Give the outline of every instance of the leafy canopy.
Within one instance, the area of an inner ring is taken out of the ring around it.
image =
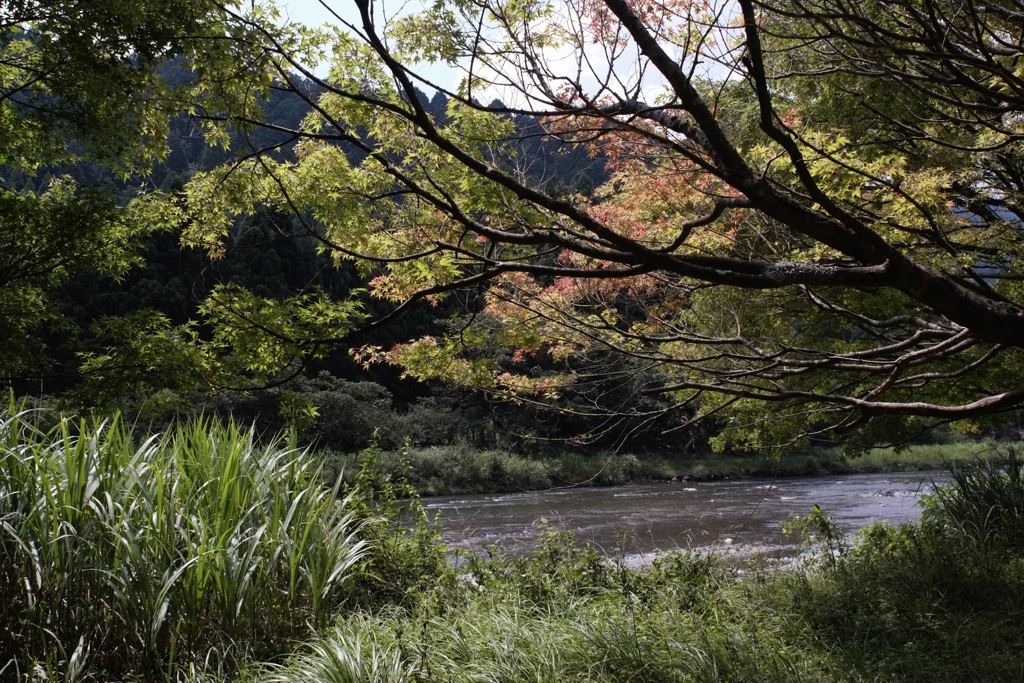
[[[290,135],[294,158],[267,150],[196,177],[186,187],[186,242],[218,254],[235,219],[262,206],[296,213],[325,252],[360,265],[374,295],[402,310],[415,300],[437,301],[460,289],[475,291],[472,309],[449,336],[360,351],[360,358],[400,363],[414,376],[445,378],[504,395],[557,401],[567,383],[618,378],[598,365],[600,357],[627,357],[643,393],[668,398],[669,409],[721,419],[723,445],[761,446],[828,429],[864,427],[865,440],[889,438],[935,421],[976,420],[1018,408],[1024,399],[1020,359],[1024,335],[1021,282],[1023,29],[1013,0],[976,5],[942,0],[886,1],[859,8],[837,0],[698,2],[686,0],[453,0],[398,17],[390,4],[361,2],[338,8],[339,29],[322,48],[333,57],[326,77],[304,65],[302,50],[282,43],[258,17],[242,25],[276,67],[276,85],[305,98],[311,113]],[[295,298],[288,316],[254,309],[234,292],[224,305],[263,341],[297,352],[348,342],[358,302]],[[537,143],[588,152],[610,179],[589,195],[560,193],[527,151]],[[422,65],[441,61],[460,76],[457,86],[431,81]],[[267,375],[265,345],[236,344]],[[440,91],[449,102],[444,112],[429,107],[424,91]],[[232,113],[243,128],[255,125],[250,111]],[[498,362],[495,347],[514,351]]]
[[[19,0],[0,4],[0,345],[0,378],[10,382],[45,371],[48,359],[42,336],[48,330],[69,339],[76,332],[60,306],[60,288],[81,271],[89,271],[118,279],[140,264],[140,245],[152,233],[178,227],[182,214],[173,197],[147,191],[144,175],[167,156],[169,125],[173,117],[200,115],[211,141],[223,141],[230,130],[227,113],[239,118],[256,109],[273,81],[275,62],[251,38],[254,20],[273,27],[277,12],[270,6],[197,0],[113,0],[102,2],[38,0]],[[303,32],[284,25],[275,34],[279,42],[297,54],[303,51]]]

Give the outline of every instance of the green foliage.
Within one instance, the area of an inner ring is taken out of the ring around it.
[[[320,358],[326,353],[325,345],[310,341],[336,336],[343,337],[354,329],[363,316],[359,301],[333,302],[325,293],[317,291],[294,295],[281,300],[257,296],[241,286],[226,284],[215,287],[200,309],[213,329],[212,346],[223,357],[244,359],[246,368],[258,378],[273,378],[303,357]]]
[[[442,609],[433,602],[410,613],[392,611],[350,617],[283,666],[270,672],[269,681],[296,681],[312,670],[325,679],[352,680],[350,671],[401,671],[413,681],[612,681],[791,680],[805,674],[809,680],[824,673],[815,662],[793,662],[793,648],[784,642],[779,622],[751,612],[739,596],[725,588],[724,575],[716,563],[681,555],[650,573],[595,562],[590,554],[555,534],[531,557],[509,564],[506,559],[493,560],[482,584],[473,579],[464,582],[461,595]],[[544,570],[557,568],[557,575],[545,578]]]
[[[952,465],[950,483],[939,486],[924,500],[925,514],[921,524],[894,526],[878,524],[867,527],[822,571],[779,577],[781,605],[806,620],[816,639],[836,657],[836,663],[855,673],[857,679],[876,677],[904,680],[1018,680],[1022,672],[1011,653],[1022,645],[1020,633],[1005,628],[1024,617],[1024,602],[1020,599],[1024,576],[1019,538],[1024,528],[1024,498],[1020,494],[1020,465],[1012,450],[1008,459]],[[818,514],[810,519],[811,526],[822,527],[826,545],[834,547],[835,528]]]
[[[325,623],[337,608],[351,598],[351,575],[366,551],[351,499],[338,500],[338,491],[324,488],[312,459],[278,441],[258,447],[252,434],[232,425],[200,420],[142,441],[116,417],[104,422],[62,420],[46,431],[36,427],[33,414],[11,409],[0,421],[0,559],[0,662],[25,673],[37,666],[64,671],[63,680],[74,680],[73,670],[102,672],[111,677],[173,678],[195,666],[233,669],[248,659],[278,656],[290,650],[290,641]]]
[[[793,620],[803,620],[808,631],[803,637],[816,641],[853,680],[884,678],[911,681],[976,680],[1018,680],[1021,672],[1013,652],[1023,644],[1019,633],[1007,627],[1024,617],[1020,588],[1024,579],[1024,566],[1018,560],[982,552],[927,526],[905,525],[899,527],[875,525],[862,531],[853,547],[831,571],[780,577],[774,605],[793,614]]]
[[[297,683],[307,681],[317,681],[325,683],[391,683],[395,681],[417,680],[416,667],[405,660],[401,647],[396,643],[393,634],[376,630],[378,620],[365,616],[352,618],[342,627],[335,627],[332,639],[323,639],[306,645],[284,665],[267,667],[268,671],[256,680],[266,683]]]
[[[0,5],[0,238],[0,342],[8,351],[0,361],[0,380],[6,385],[49,371],[54,349],[44,349],[44,341],[63,347],[78,331],[60,308],[59,288],[77,275],[119,280],[138,263],[143,238],[178,225],[182,217],[178,201],[159,192],[146,192],[146,182],[136,176],[130,189],[116,183],[149,171],[166,157],[171,118],[190,114],[257,111],[259,95],[266,93],[276,67],[273,57],[256,43],[267,37],[275,15],[272,7],[261,4],[216,3],[205,0],[78,2],[27,0]],[[300,54],[316,40],[312,33],[278,26],[275,36]],[[206,130],[216,140],[223,123],[213,123]],[[246,20],[266,22],[259,30]]]
[[[60,286],[73,276],[85,271],[119,277],[138,262],[137,251],[141,238],[164,225],[155,221],[135,221],[141,203],[133,205],[133,210],[119,211],[109,193],[90,187],[82,187],[66,176],[54,180],[41,193],[17,192],[0,187],[0,242],[4,245],[0,258],[0,339],[5,349],[0,365],[0,378],[5,379],[44,368],[47,360],[37,334],[44,323],[55,329],[67,328],[68,323],[58,308]]]
[[[807,515],[791,515],[790,519],[783,526],[784,533],[791,535],[799,535],[803,546],[806,552],[816,553],[820,551],[822,556],[812,558],[835,569],[843,557],[849,550],[849,545],[843,531],[835,521],[833,517],[824,513],[819,506],[815,504]]]
[[[360,466],[353,483],[346,487],[355,504],[354,511],[361,523],[362,535],[367,544],[367,553],[358,573],[355,592],[363,606],[383,605],[409,605],[452,584],[456,576],[440,540],[440,520],[429,518],[408,478],[408,460],[403,452],[395,474],[382,475],[378,462],[383,453],[372,445],[360,454]]]
[[[50,187],[43,164],[90,162],[80,173],[147,171],[174,149],[174,164],[151,183],[171,191],[111,202],[104,220],[63,222],[78,243],[93,245],[97,259],[76,259],[119,278],[133,261],[138,236],[181,224],[183,243],[217,259],[194,289],[176,287],[165,311],[97,322],[91,347],[81,351],[85,382],[76,398],[155,395],[151,412],[186,402],[167,399],[216,386],[243,390],[284,381],[349,342],[360,326],[415,303],[450,306],[461,289],[468,314],[440,335],[418,329],[354,351],[359,360],[395,362],[411,376],[458,383],[521,403],[555,403],[557,418],[541,421],[534,410],[505,411],[506,425],[528,438],[564,438],[568,429],[601,446],[676,434],[696,415],[714,419],[719,450],[807,447],[807,434],[858,424],[850,452],[912,433],[935,419],[982,416],[1017,398],[1020,355],[1013,269],[1019,244],[1017,120],[996,124],[980,112],[1019,110],[1016,63],[990,50],[1013,25],[1000,18],[960,31],[961,44],[935,46],[935,73],[877,44],[862,59],[889,74],[915,73],[912,104],[893,98],[894,85],[832,44],[815,49],[818,34],[792,38],[821,22],[838,43],[852,34],[872,46],[872,26],[885,26],[896,44],[914,40],[929,11],[893,20],[869,8],[838,19],[817,6],[760,4],[746,43],[755,72],[739,57],[739,26],[676,4],[582,3],[573,22],[545,2],[513,2],[481,11],[461,1],[422,9],[355,32],[318,32],[283,22],[273,5],[199,0],[81,3],[35,0],[6,4],[0,12],[0,139],[4,163],[19,175],[6,187],[43,187],[38,197],[19,190],[43,242],[64,237],[39,200]],[[68,271],[38,257],[43,279],[0,292],[0,341],[22,340],[0,372],[24,382],[43,362],[33,333],[47,323],[57,338],[70,336],[51,298]],[[450,92],[423,93],[407,64],[466,60],[480,67]],[[606,77],[563,80],[549,60],[559,51],[583,73],[594,66],[584,45],[612,45]],[[989,57],[972,63],[949,93],[929,89],[930,78],[975,49]],[[658,61],[649,49],[619,77],[624,45],[644,35],[680,58]],[[329,260],[358,272],[365,288],[324,286],[315,273]],[[439,441],[424,410],[390,430],[419,444]],[[315,431],[316,405],[286,393],[285,420]],[[643,104],[626,74],[657,73],[666,87]],[[757,81],[700,79],[697,64],[720,63]],[[476,99],[490,87],[526,98],[510,106]],[[305,59],[311,67],[329,51],[332,65],[321,81],[315,68],[293,73]],[[615,30],[624,14],[636,13],[633,31]],[[190,141],[200,136],[222,149],[204,152]],[[293,237],[295,250],[263,247]],[[160,299],[160,285],[150,284],[145,299]],[[813,78],[791,65],[814,63]]]
[[[65,394],[62,401],[79,409],[103,411],[134,405],[136,414],[140,419],[153,420],[187,409],[181,396],[204,386],[216,376],[219,365],[204,349],[193,324],[173,325],[165,315],[148,308],[117,317],[103,317],[93,323],[90,330],[101,350],[80,352],[79,359],[83,381]]]
[[[416,487],[421,493],[466,492],[490,490],[501,491],[534,490],[550,488],[552,480],[543,461],[520,457],[510,453],[478,449],[464,442],[447,446],[437,446],[412,450],[409,458]]]
[[[925,499],[924,523],[965,542],[983,551],[1009,553],[1019,556],[1024,552],[1024,466],[1016,447],[1010,447],[1005,457],[952,466],[950,483],[936,488],[933,494]]]
[[[145,93],[151,97],[161,86],[151,70],[158,60],[175,55],[176,47],[170,43],[186,30],[199,31],[203,2],[174,2],[157,13],[145,3],[114,2],[92,7],[79,3],[19,2],[4,4],[0,47],[4,56],[0,87],[6,94],[0,112],[0,133],[4,146],[3,164],[31,167],[69,154],[61,145],[73,137],[91,153],[126,167],[158,151],[161,129],[159,116],[154,117],[138,95]]]
[[[550,402],[566,415],[617,414],[643,426],[665,417],[667,432],[697,415],[716,420],[720,450],[807,447],[810,435],[855,425],[865,430],[850,451],[913,434],[937,420],[981,417],[1020,402],[1019,319],[1015,265],[1020,248],[1019,122],[1007,113],[1020,110],[1017,65],[996,47],[1018,30],[1000,11],[984,22],[945,0],[928,0],[927,11],[894,7],[895,20],[873,7],[848,12],[838,3],[754,3],[744,23],[709,10],[666,1],[639,5],[607,1],[557,8],[543,1],[513,2],[483,9],[455,1],[336,35],[332,68],[288,162],[246,160],[194,178],[188,187],[189,241],[216,251],[224,247],[233,219],[260,204],[309,216],[337,260],[356,261],[374,296],[390,303],[451,300],[454,289],[472,290],[466,315],[447,331],[389,347],[371,344],[359,351],[360,360],[392,362],[420,379],[451,381],[525,403]],[[417,64],[461,60],[479,66],[453,91],[430,100],[418,90]],[[609,181],[596,188],[554,169],[551,155],[530,154],[548,144],[593,157]],[[659,82],[641,103],[634,77],[645,72]],[[488,89],[510,94],[514,103],[476,101]],[[616,46],[596,64],[585,45]],[[715,81],[707,63],[744,77]],[[567,80],[562,59],[589,76]],[[957,43],[941,39],[949,22],[959,27]],[[632,359],[633,367],[597,362],[604,356]],[[908,59],[919,43],[929,45],[920,60]],[[910,85],[911,103],[892,95]]]
[[[666,480],[686,465],[682,462],[667,462],[657,459],[643,459],[627,454],[597,454],[559,453],[540,456],[523,456],[513,452],[479,448],[465,441],[457,441],[453,444],[381,452],[372,464],[379,478],[405,477],[412,488],[422,495],[442,495],[458,493],[501,492],[537,490],[570,485],[606,486],[653,480]],[[346,477],[364,461],[355,455],[330,452],[326,458],[332,475],[340,471]]]
[[[560,530],[543,519],[538,522],[543,528],[536,547],[520,557],[506,557],[500,549],[487,549],[486,555],[474,554],[469,556],[466,568],[473,584],[483,591],[501,591],[512,590],[526,604],[532,604],[540,608],[603,592],[611,588],[617,588],[628,579],[629,572],[615,564],[595,548],[578,546],[571,532]]]
[[[293,383],[294,391],[301,393],[317,411],[317,416],[307,430],[301,433],[304,438],[321,448],[346,452],[357,452],[383,440],[391,448],[400,447],[401,443],[391,426],[395,418],[391,394],[381,385],[371,382],[356,382],[337,379],[322,372],[318,377]]]

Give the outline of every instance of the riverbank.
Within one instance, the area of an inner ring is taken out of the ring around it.
[[[669,553],[635,569],[551,529],[525,556],[475,552],[456,568],[424,506],[408,488],[362,470],[349,496],[321,486],[317,459],[282,442],[262,443],[250,431],[206,421],[180,425],[159,438],[135,432],[116,417],[93,423],[65,421],[42,430],[25,413],[0,417],[0,678],[21,681],[175,680],[184,683],[296,683],[310,681],[587,681],[911,681],[1024,680],[1019,655],[1024,635],[1024,464],[1014,459],[952,473],[951,486],[934,492],[921,524],[870,527],[851,545],[832,520],[815,509],[795,526],[813,540],[809,562],[780,572],[755,556],[741,569],[711,554]]]
[[[521,681],[818,681],[822,682],[1024,680],[1019,658],[1024,639],[1018,625],[1024,614],[1019,517],[994,524],[986,541],[961,524],[962,503],[972,499],[968,493],[935,504],[928,525],[873,526],[850,545],[826,516],[811,514],[797,524],[815,538],[806,559],[782,571],[755,558],[740,567],[713,554],[669,553],[638,571],[575,544],[570,535],[551,531],[531,554],[513,558],[493,554],[475,558],[452,579],[434,582],[400,608],[342,614],[334,628],[318,634],[264,680],[285,683],[313,680]],[[1017,496],[1024,481],[1016,469],[1009,485],[997,485]],[[989,471],[990,482],[1003,482],[997,468]]]
[[[875,449],[855,458],[844,457],[839,449],[818,449],[802,454],[788,454],[780,458],[764,455],[720,455],[697,458],[688,456],[672,457],[600,453],[586,454],[575,452],[552,456],[529,458],[503,451],[478,451],[466,445],[413,449],[400,453],[372,449],[361,454],[323,453],[327,478],[332,482],[339,476],[351,483],[359,471],[367,465],[379,481],[396,480],[404,475],[417,494],[424,496],[535,491],[564,487],[609,486],[658,481],[705,481],[754,477],[783,477],[817,475],[937,470],[1005,455],[1011,444],[992,441],[965,442],[946,444],[915,445],[898,452],[893,449]]]

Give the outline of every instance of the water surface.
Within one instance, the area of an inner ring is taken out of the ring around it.
[[[493,543],[519,553],[535,544],[546,523],[572,532],[579,541],[591,543],[610,555],[630,556],[677,548],[752,547],[774,555],[792,549],[793,539],[786,538],[781,529],[792,513],[805,514],[816,504],[833,517],[843,530],[851,533],[875,520],[897,523],[915,520],[920,517],[919,495],[930,491],[932,481],[945,478],[941,472],[927,473],[862,474],[790,478],[644,484],[604,488],[575,488],[508,494],[485,494],[424,499],[429,514],[441,513],[443,540],[453,548],[478,549]]]

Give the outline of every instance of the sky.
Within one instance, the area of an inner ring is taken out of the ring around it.
[[[318,25],[329,22],[333,23],[334,18],[318,0],[284,0],[280,4],[285,15],[296,22],[311,25]],[[355,13],[353,0],[332,0],[329,4],[339,14],[343,16],[347,14],[354,17]]]
[[[326,24],[337,24],[336,17],[318,0],[278,0],[278,4],[286,18],[298,23],[314,26]],[[446,88],[455,88],[460,77],[457,71],[442,65],[427,65],[417,70],[430,80]],[[419,11],[425,4],[420,0],[377,0],[378,7],[383,7],[390,13],[405,13]],[[340,16],[357,25],[359,24],[358,15],[354,0],[325,0],[326,4]]]
[[[277,0],[286,18],[296,22],[314,26],[337,22],[331,12],[318,0]],[[464,75],[464,71],[444,65],[421,65],[416,66],[414,70],[430,81],[450,90],[455,90]],[[432,4],[432,0],[372,0],[378,13],[382,11],[390,15],[412,13]],[[587,47],[587,61],[596,70],[592,75],[582,74],[584,86],[591,87],[607,81],[602,64],[604,58],[596,48]],[[341,17],[348,19],[354,24],[360,24],[355,0],[324,0]],[[646,96],[650,99],[655,97],[664,87],[663,79],[651,68],[643,79]],[[486,100],[496,96],[509,103],[522,106],[512,91],[495,90],[481,97]],[[617,62],[616,71],[617,77],[624,78],[627,82],[631,82],[630,65],[628,58]],[[731,7],[731,0],[713,0],[708,4],[720,7]],[[566,63],[571,73],[575,76],[574,59],[568,59]],[[557,67],[559,60],[556,56],[549,64]],[[320,75],[326,75],[326,68],[317,70]],[[428,86],[421,86],[430,94]],[[704,60],[709,64],[713,64],[713,60]]]

